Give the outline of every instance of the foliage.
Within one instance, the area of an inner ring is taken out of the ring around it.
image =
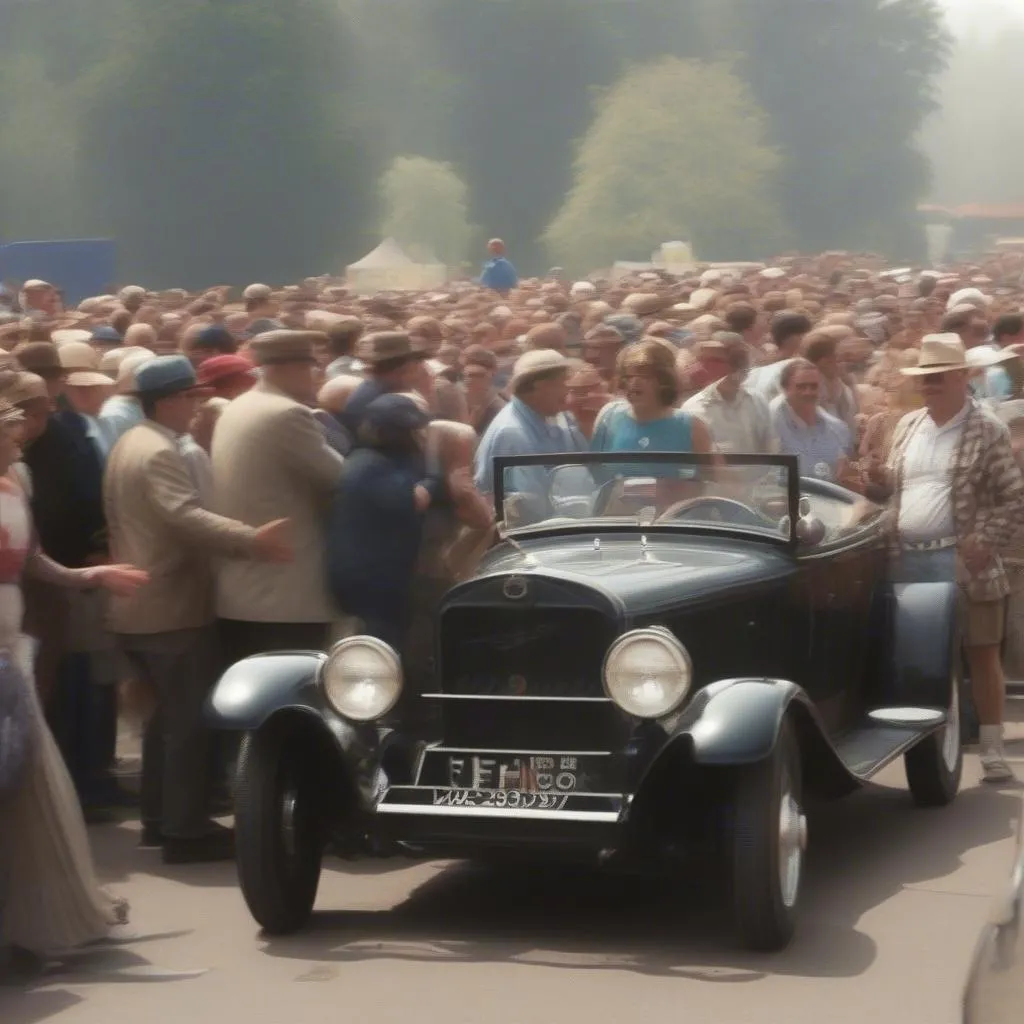
[[[744,53],[738,67],[771,118],[771,139],[786,157],[779,196],[801,246],[810,250],[877,247],[894,221],[909,223],[909,216],[928,188],[928,166],[912,143],[917,129],[935,106],[930,84],[944,65],[949,44],[936,0],[845,0],[823,4],[820,0],[730,0],[741,10],[730,45]],[[895,249],[913,248],[915,238],[895,242]]]
[[[117,41],[117,52],[90,83],[84,138],[91,194],[120,244],[124,262],[143,283],[173,281],[195,286],[212,281],[287,280],[341,266],[342,233],[364,217],[367,169],[347,128],[342,76],[346,41],[343,21],[329,0],[304,0],[285,6],[270,0],[124,0],[137,11]],[[352,251],[363,247],[361,232],[347,239]]]
[[[450,165],[420,157],[403,156],[395,159],[385,173],[381,183],[381,194],[384,211],[380,234],[395,238],[412,257],[424,260],[438,259],[451,267],[457,266],[466,258],[472,231],[467,220],[467,187]]]
[[[409,153],[453,164],[468,186],[469,220],[481,228],[473,243],[501,234],[521,271],[531,274],[547,265],[540,237],[572,186],[574,152],[593,121],[595,97],[633,67],[665,57],[730,61],[768,117],[767,140],[783,159],[777,194],[801,248],[906,248],[915,205],[927,187],[928,168],[911,141],[933,104],[932,86],[948,48],[934,0],[338,0],[17,0],[0,0],[0,138],[0,232],[23,237],[107,233],[118,237],[125,275],[156,284],[293,277],[338,267],[370,243],[369,229],[380,221],[371,188],[394,158]],[[997,126],[984,129],[994,152],[1013,154],[1014,127],[1003,117],[1006,147]],[[974,149],[949,143],[929,150],[950,163],[950,151]],[[976,58],[1012,62],[1004,48]],[[1018,91],[1007,70],[1007,96]]]
[[[702,259],[728,259],[770,255],[784,240],[782,219],[771,195],[780,158],[764,143],[765,119],[748,90],[725,63],[710,64],[667,58],[631,71],[601,99],[593,126],[582,142],[576,164],[576,183],[565,205],[547,230],[546,241],[559,261],[579,270],[608,265],[616,259],[646,259],[662,241],[689,239]]]
[[[74,122],[62,100],[61,92],[38,53],[27,51],[0,58],[0,94],[4,99],[0,126],[0,240],[66,237],[69,227],[74,224],[76,155]]]
[[[618,69],[592,0],[423,0],[431,9],[430,25],[445,64],[456,70],[461,83],[450,111],[451,157],[466,177],[471,191],[471,218],[488,236],[499,235],[506,241],[510,257],[523,273],[544,271],[539,237],[571,186],[573,141],[586,131],[592,112],[592,87],[613,81]]]

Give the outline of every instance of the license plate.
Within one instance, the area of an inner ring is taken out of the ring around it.
[[[438,806],[467,807],[487,807],[525,810],[529,809],[559,811],[564,807],[569,798],[568,794],[529,792],[513,790],[439,789],[433,789],[433,805]]]
[[[579,758],[569,755],[455,755],[448,758],[448,785],[454,789],[464,789],[480,791],[515,791],[525,793],[567,794],[576,791],[580,784]]]

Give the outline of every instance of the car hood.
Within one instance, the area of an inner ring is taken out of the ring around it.
[[[795,571],[793,559],[786,551],[768,545],[718,538],[648,536],[646,550],[639,535],[590,535],[584,536],[520,539],[518,547],[505,543],[492,550],[481,565],[477,578],[497,575],[544,576],[578,583],[602,592],[621,603],[629,614],[643,613],[689,601],[710,599],[725,592],[780,580]]]

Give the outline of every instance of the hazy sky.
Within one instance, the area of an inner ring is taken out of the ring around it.
[[[1024,0],[939,0],[949,13],[951,23],[956,30],[961,30],[973,24],[977,25],[979,18],[979,11],[984,19],[984,13],[998,13],[1006,15],[1017,14],[1024,17]]]

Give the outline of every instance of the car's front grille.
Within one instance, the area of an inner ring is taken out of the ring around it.
[[[440,644],[440,699],[446,743],[478,748],[577,750],[616,750],[625,742],[629,729],[620,710],[605,697],[601,680],[604,656],[615,635],[615,623],[596,610],[572,608],[513,608],[477,606],[449,608],[442,614]]]
[[[458,607],[445,610],[441,622],[441,684],[445,693],[496,697],[515,696],[580,698],[603,698],[601,671],[605,654],[614,637],[611,624],[600,612],[589,609],[569,609]]]

